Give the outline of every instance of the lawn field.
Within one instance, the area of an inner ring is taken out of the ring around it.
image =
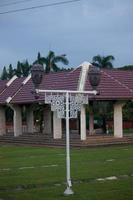
[[[0,147],[0,200],[65,200],[63,199],[77,200],[133,200],[133,145],[122,146],[116,147],[106,147],[82,149],[71,149],[71,173],[73,184],[74,195],[69,197],[64,197],[63,193],[65,189],[65,149],[63,148],[28,147],[9,146],[4,145]]]

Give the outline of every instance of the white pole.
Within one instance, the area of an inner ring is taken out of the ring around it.
[[[66,92],[66,175],[67,187],[64,193],[65,196],[71,195],[74,194],[74,193],[71,188],[72,186],[71,180],[70,169],[70,140],[69,125],[69,92]]]

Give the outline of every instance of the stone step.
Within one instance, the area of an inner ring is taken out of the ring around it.
[[[23,145],[27,145],[27,144],[31,145],[35,146],[33,145],[42,146],[55,146],[59,147],[57,146],[61,147],[60,146],[64,147],[65,146],[65,142],[59,142],[61,143],[53,142],[37,142],[39,141],[33,142],[28,140],[24,141],[16,140],[8,140],[4,141],[5,140],[1,141],[0,142],[1,143],[2,143],[6,144],[4,143],[8,144],[6,143],[11,144],[15,144],[19,145],[19,144]],[[79,143],[70,143],[71,146],[75,146],[79,147],[82,145]]]
[[[0,142],[14,142],[12,143],[16,142],[21,143],[21,142],[24,143],[33,143],[42,144],[46,144],[44,143],[51,144],[49,143],[54,144],[54,143],[57,144],[65,144],[65,140],[59,139],[53,140],[55,139],[47,139],[40,137],[42,138],[37,137],[39,138],[35,137],[31,139],[30,137],[28,138],[27,136],[26,138],[21,136],[17,137],[9,137],[9,136],[7,137],[3,136],[5,137],[0,137]],[[77,140],[73,140],[71,141],[70,139],[70,142],[74,144],[78,143],[82,143],[81,141],[76,139]]]
[[[52,138],[48,138],[43,135],[34,135],[30,136],[25,134],[18,137],[13,137],[12,135],[8,135],[0,136],[0,143],[6,143],[20,145],[26,145],[49,146],[58,146],[60,147],[65,146],[66,142],[65,143],[65,138],[61,139],[57,139],[55,140]],[[89,136],[86,141],[81,141],[80,139],[76,138],[70,138],[70,145],[74,147],[85,147],[102,146],[112,145],[127,144],[133,144],[133,136],[125,136],[122,138],[115,138],[112,136]]]
[[[6,145],[8,142],[8,144],[23,145],[39,146],[47,146],[60,147],[64,147],[65,145],[65,143],[58,143],[58,145],[55,141],[54,143],[48,142],[50,143],[46,142],[46,143],[26,141],[14,141],[8,140],[10,141],[6,141]],[[103,146],[115,145],[126,144],[133,144],[133,142],[120,142],[116,141],[118,142],[103,143],[105,142],[101,143],[92,143],[88,144],[78,143],[70,143],[70,146],[75,147],[88,147]],[[2,142],[1,140],[0,143],[4,143],[5,145],[5,141]]]
[[[84,144],[88,145],[91,144],[98,144],[96,143],[100,144],[103,144],[108,143],[106,144],[110,144],[114,143],[112,144],[121,143],[133,143],[133,136],[120,138],[114,138],[113,136],[111,137],[103,137],[99,138],[101,137],[96,137],[92,138],[88,137],[86,141],[84,141]]]

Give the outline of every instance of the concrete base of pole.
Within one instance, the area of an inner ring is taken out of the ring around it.
[[[73,190],[69,187],[68,186],[64,192],[64,196],[66,196],[73,195],[74,194]]]

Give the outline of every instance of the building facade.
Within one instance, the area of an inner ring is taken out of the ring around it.
[[[24,106],[26,113],[26,131],[29,133],[33,133],[35,130],[35,126],[34,113],[35,105],[41,104],[43,109],[43,134],[52,134],[53,138],[56,139],[62,138],[63,128],[63,120],[58,118],[56,111],[52,113],[50,105],[44,103],[45,94],[41,93],[38,100],[35,99],[33,91],[34,89],[33,84],[31,78],[30,74],[27,78],[17,78],[15,75],[10,81],[4,81],[0,80],[0,135],[4,135],[7,134],[6,121],[6,116],[5,111],[8,106],[13,112],[13,129],[14,137],[18,137],[18,136],[23,134],[22,117],[22,110]],[[119,138],[123,137],[123,117],[122,110],[127,101],[133,101],[133,71],[125,71],[114,69],[111,70],[101,69],[101,79],[100,83],[98,87],[99,95],[89,95],[88,98],[90,105],[95,101],[100,101],[105,102],[109,101],[113,102],[113,114],[114,124],[113,128],[114,136]],[[69,90],[92,91],[88,78],[88,74],[90,63],[84,62],[78,67],[73,70],[69,71],[59,72],[54,73],[44,74],[40,89],[51,90]],[[86,106],[83,105],[79,114],[79,117],[76,121],[72,120],[71,123],[71,127],[74,123],[78,130],[79,128],[80,136],[81,140],[86,140],[87,133],[86,130]],[[89,117],[89,134],[94,134],[94,114],[90,108]]]

